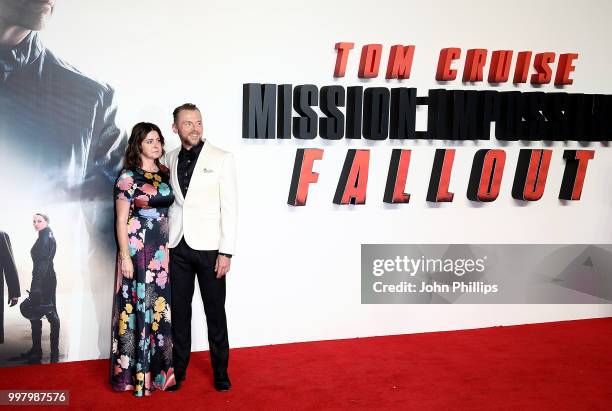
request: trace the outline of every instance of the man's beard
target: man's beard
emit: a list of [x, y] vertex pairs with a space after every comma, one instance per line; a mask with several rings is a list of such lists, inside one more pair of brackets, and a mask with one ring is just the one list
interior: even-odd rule
[[197, 145], [202, 138], [202, 135], [196, 134], [189, 134], [183, 139], [186, 140], [189, 144], [193, 145]]

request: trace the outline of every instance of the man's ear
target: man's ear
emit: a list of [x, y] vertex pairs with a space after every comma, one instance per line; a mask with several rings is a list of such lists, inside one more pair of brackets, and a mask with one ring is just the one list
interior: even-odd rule
[[178, 134], [178, 130], [175, 123], [172, 124], [172, 129], [174, 133]]

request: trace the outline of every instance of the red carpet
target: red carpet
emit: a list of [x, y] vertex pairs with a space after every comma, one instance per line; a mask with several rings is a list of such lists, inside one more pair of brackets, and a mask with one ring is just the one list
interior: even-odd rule
[[231, 353], [230, 374], [234, 387], [230, 393], [218, 393], [213, 390], [207, 351], [194, 353], [186, 382], [180, 391], [174, 393], [158, 392], [147, 398], [134, 398], [131, 394], [113, 392], [107, 382], [108, 360], [103, 360], [0, 369], [0, 389], [70, 389], [70, 407], [81, 409], [148, 409], [152, 410], [181, 409], [188, 411], [195, 409], [294, 410], [308, 409], [427, 410], [612, 410], [612, 318], [599, 319], [471, 330], [317, 342], [235, 349]]

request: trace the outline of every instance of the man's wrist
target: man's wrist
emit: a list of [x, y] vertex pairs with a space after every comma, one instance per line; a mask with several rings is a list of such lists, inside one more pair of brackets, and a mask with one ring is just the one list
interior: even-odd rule
[[232, 258], [232, 254], [225, 253], [219, 252], [218, 254], [222, 256], [224, 256], [228, 258]]

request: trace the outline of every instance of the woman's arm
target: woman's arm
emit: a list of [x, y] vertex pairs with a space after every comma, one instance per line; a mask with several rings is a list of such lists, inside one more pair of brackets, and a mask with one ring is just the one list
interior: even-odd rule
[[116, 227], [117, 239], [119, 247], [119, 258], [120, 268], [123, 276], [129, 279], [133, 278], [133, 266], [128, 245], [129, 240], [128, 237], [128, 226], [127, 226], [130, 208], [130, 202], [123, 199], [118, 199], [115, 201], [116, 205]]

